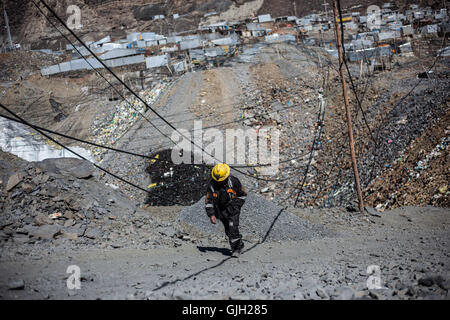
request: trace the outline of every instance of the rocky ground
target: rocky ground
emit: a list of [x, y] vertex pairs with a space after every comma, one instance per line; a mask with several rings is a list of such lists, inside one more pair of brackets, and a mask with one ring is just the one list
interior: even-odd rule
[[[0, 295], [2, 299], [449, 299], [450, 268], [449, 251], [449, 209], [406, 207], [380, 213], [354, 213], [341, 209], [283, 209], [256, 195], [250, 195], [242, 211], [241, 228], [246, 246], [244, 254], [239, 259], [231, 258], [221, 224], [209, 226], [201, 201], [192, 207], [150, 207], [144, 210], [120, 192], [105, 186], [98, 180], [90, 165], [75, 159], [46, 160], [40, 163], [12, 162], [12, 157], [2, 153], [1, 163], [2, 173], [1, 216]], [[67, 267], [75, 264], [81, 268], [81, 290], [67, 290]], [[373, 265], [381, 281], [382, 289], [369, 289], [367, 282]]]
[[[89, 246], [108, 246], [121, 247], [123, 241], [127, 241], [123, 236], [137, 232], [141, 234], [143, 242], [139, 246], [145, 245], [151, 247], [153, 235], [158, 234], [158, 228], [150, 222], [152, 219], [147, 212], [141, 209], [122, 193], [97, 181], [97, 174], [91, 165], [81, 160], [70, 158], [48, 159], [41, 162], [23, 162], [21, 166], [14, 168], [5, 161], [1, 161], [2, 165], [1, 230], [1, 236], [3, 240], [9, 239], [11, 243], [32, 245], [23, 247], [23, 253], [32, 255], [35, 250], [38, 254], [40, 243], [44, 240], [56, 241], [56, 248], [63, 248], [72, 241]], [[160, 245], [155, 239], [154, 245]], [[168, 232], [175, 233], [171, 228]], [[3, 250], [5, 255], [9, 250]], [[110, 242], [101, 242], [106, 239]], [[32, 250], [36, 243], [36, 249]]]

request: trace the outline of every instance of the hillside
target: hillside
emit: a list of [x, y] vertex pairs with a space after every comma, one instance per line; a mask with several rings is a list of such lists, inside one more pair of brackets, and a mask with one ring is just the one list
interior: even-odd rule
[[[252, 24], [246, 18], [268, 13], [274, 17], [295, 14], [302, 16], [322, 9], [323, 0], [175, 0], [171, 1], [47, 0], [65, 20], [67, 6], [76, 5], [81, 9], [82, 27], [75, 32], [89, 42], [93, 57], [78, 48], [72, 50], [28, 0], [6, 1], [14, 39], [24, 47], [2, 48], [0, 55], [0, 300], [41, 299], [240, 300], [342, 300], [450, 300], [450, 154], [450, 52], [447, 13], [425, 9], [419, 14], [394, 15], [387, 9], [376, 28], [356, 15], [344, 25], [345, 64], [339, 62], [339, 43], [333, 40], [338, 31], [324, 22], [290, 17]], [[230, 178], [224, 177], [223, 189], [214, 187], [212, 167], [222, 161], [230, 165]], [[352, 122], [356, 165], [362, 196], [359, 203], [349, 139], [349, 114]], [[342, 0], [343, 6], [364, 11], [364, 5], [382, 2]], [[80, 269], [80, 287], [74, 289], [69, 281], [77, 277], [67, 269]], [[426, 0], [419, 3], [441, 9], [445, 2]], [[212, 195], [215, 220], [206, 202], [207, 192]], [[243, 244], [241, 255], [230, 249]], [[402, 8], [413, 1], [395, 1]], [[165, 19], [151, 20], [163, 14]]]
[[[323, 1], [289, 0], [178, 0], [171, 0], [164, 4], [158, 0], [48, 0], [47, 2], [66, 22], [69, 16], [66, 11], [70, 5], [76, 5], [80, 8], [82, 28], [78, 30], [78, 34], [83, 35], [85, 41], [95, 41], [107, 35], [120, 35], [133, 31], [151, 31], [166, 34], [196, 29], [199, 22], [204, 21], [203, 14], [214, 12], [229, 19], [236, 18], [237, 14], [251, 17], [260, 14], [270, 14], [274, 17], [289, 15], [294, 15], [294, 1], [298, 17], [323, 11]], [[30, 44], [34, 48], [51, 48], [58, 49], [65, 46], [66, 42], [39, 13], [31, 1], [27, 0], [6, 0], [6, 8], [10, 22], [14, 42]], [[445, 6], [445, 1], [437, 0], [423, 0], [419, 1], [403, 0], [394, 2], [399, 8], [403, 8], [410, 4], [416, 4], [438, 8]], [[382, 5], [385, 1], [378, 0], [374, 1], [368, 0], [361, 1], [351, 0], [343, 0], [341, 5], [345, 8], [361, 5], [357, 10], [364, 11], [366, 6], [373, 4]], [[169, 18], [164, 21], [151, 21], [151, 16], [162, 14]], [[176, 20], [172, 19], [172, 14], [179, 14], [180, 18]], [[3, 14], [0, 18], [0, 25], [4, 26]], [[7, 40], [2, 33], [3, 41]], [[332, 7], [328, 6], [329, 13]]]

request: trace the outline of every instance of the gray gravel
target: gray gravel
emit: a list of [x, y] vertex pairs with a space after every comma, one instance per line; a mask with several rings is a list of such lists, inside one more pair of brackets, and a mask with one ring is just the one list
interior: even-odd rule
[[[272, 241], [287, 240], [304, 240], [334, 235], [331, 232], [320, 226], [308, 222], [285, 210], [281, 207], [253, 193], [249, 193], [246, 201], [241, 211], [240, 220], [240, 231], [243, 235], [244, 239], [253, 240], [263, 240], [266, 236], [266, 240]], [[224, 235], [223, 225], [219, 222], [215, 225], [211, 224], [206, 214], [205, 210], [204, 197], [195, 204], [182, 210], [179, 215], [178, 221], [191, 225], [198, 230], [207, 234]]]

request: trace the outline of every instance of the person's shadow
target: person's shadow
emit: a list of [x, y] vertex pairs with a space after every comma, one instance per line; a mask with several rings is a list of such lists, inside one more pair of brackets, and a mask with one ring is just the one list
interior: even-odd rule
[[231, 250], [226, 248], [211, 247], [207, 247], [197, 246], [198, 250], [203, 253], [208, 252], [217, 252], [221, 253], [226, 256], [231, 256]]

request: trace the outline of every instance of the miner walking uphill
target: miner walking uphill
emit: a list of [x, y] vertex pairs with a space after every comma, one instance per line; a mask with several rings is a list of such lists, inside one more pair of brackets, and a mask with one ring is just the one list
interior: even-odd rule
[[230, 175], [230, 166], [224, 164], [217, 164], [212, 170], [212, 178], [207, 189], [205, 201], [206, 212], [212, 223], [216, 225], [216, 219], [219, 219], [224, 225], [226, 236], [228, 237], [233, 257], [238, 257], [243, 249], [244, 245], [242, 240], [242, 236], [239, 232], [239, 221], [241, 209], [246, 199], [246, 193], [238, 178]]

